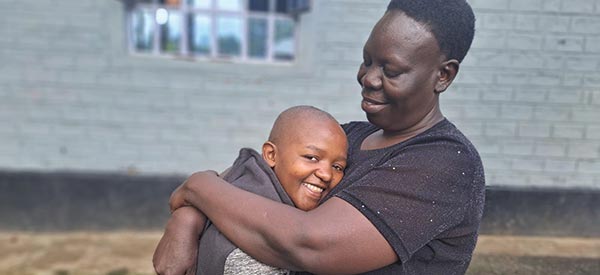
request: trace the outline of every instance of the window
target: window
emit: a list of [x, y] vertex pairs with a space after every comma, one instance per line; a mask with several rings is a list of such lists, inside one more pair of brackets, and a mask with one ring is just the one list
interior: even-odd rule
[[310, 2], [306, 0], [128, 0], [127, 22], [129, 47], [132, 52], [143, 54], [173, 56], [185, 56], [194, 58], [244, 60], [252, 60], [270, 62], [289, 62], [295, 59], [297, 52], [297, 20], [300, 13], [308, 11]]

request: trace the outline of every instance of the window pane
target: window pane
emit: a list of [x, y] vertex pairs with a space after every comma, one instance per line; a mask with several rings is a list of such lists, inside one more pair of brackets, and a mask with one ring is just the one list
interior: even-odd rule
[[182, 16], [179, 12], [169, 11], [168, 21], [160, 27], [161, 33], [161, 51], [166, 52], [173, 53], [177, 53], [180, 49]]
[[188, 28], [190, 33], [188, 41], [189, 41], [189, 49], [191, 53], [206, 55], [210, 54], [210, 48], [211, 26], [210, 17], [206, 15], [194, 15], [190, 17], [188, 24]]
[[286, 13], [288, 10], [288, 0], [276, 0], [276, 12], [281, 13]]
[[239, 56], [241, 52], [242, 22], [240, 18], [236, 17], [227, 17], [223, 16], [223, 17], [218, 18], [218, 32], [217, 36], [218, 40], [218, 51], [219, 55], [232, 56]]
[[217, 4], [218, 9], [232, 11], [241, 11], [242, 9], [242, 0], [218, 0], [217, 2], [218, 6]]
[[207, 9], [210, 8], [211, 4], [211, 0], [187, 0], [187, 2], [190, 7], [197, 8]]
[[134, 4], [138, 5], [151, 4], [155, 2], [152, 0], [138, 0], [134, 2]]
[[285, 60], [290, 60], [294, 59], [295, 46], [294, 35], [294, 22], [291, 20], [276, 20], [275, 25], [274, 48], [273, 47], [274, 55], [274, 59]]
[[158, 0], [159, 4], [163, 5], [172, 6], [179, 6], [181, 1], [179, 0]]
[[248, 55], [251, 57], [265, 58], [267, 54], [267, 20], [258, 18], [250, 18], [248, 22]]
[[154, 33], [154, 17], [152, 12], [146, 11], [141, 11], [139, 10], [132, 13], [131, 31], [134, 48], [138, 51], [152, 51], [153, 47]]
[[260, 11], [265, 12], [269, 11], [269, 0], [249, 0], [249, 10], [252, 11]]

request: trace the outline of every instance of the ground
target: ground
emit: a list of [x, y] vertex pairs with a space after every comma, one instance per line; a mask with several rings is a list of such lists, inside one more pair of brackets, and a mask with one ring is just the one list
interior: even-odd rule
[[[161, 235], [161, 232], [92, 232], [46, 233], [0, 232], [0, 274], [5, 275], [145, 275], [154, 274], [151, 261], [153, 251]], [[466, 274], [521, 274], [526, 275], [545, 274], [600, 274], [600, 239], [532, 237], [498, 236], [481, 236], [471, 266]]]

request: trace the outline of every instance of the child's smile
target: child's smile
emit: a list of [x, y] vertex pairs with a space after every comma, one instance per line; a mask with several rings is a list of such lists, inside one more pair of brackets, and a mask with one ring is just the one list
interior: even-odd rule
[[347, 150], [347, 140], [343, 130], [336, 121], [317, 119], [301, 119], [286, 129], [285, 133], [274, 142], [268, 142], [263, 145], [263, 156], [273, 169], [283, 188], [297, 208], [307, 211], [315, 208], [330, 189], [339, 183], [342, 178], [346, 164]]

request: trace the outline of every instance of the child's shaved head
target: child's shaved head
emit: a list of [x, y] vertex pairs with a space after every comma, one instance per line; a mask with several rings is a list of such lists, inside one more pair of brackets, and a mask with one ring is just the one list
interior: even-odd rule
[[315, 208], [323, 197], [341, 181], [347, 161], [347, 139], [344, 131], [337, 121], [329, 114], [319, 109], [309, 106], [296, 106], [283, 111], [275, 121], [268, 141], [263, 144], [262, 154], [265, 161], [273, 170], [283, 188], [297, 208], [307, 211]]
[[312, 106], [303, 105], [292, 107], [282, 112], [275, 121], [269, 136], [269, 141], [270, 141], [276, 144], [282, 139], [284, 135], [295, 132], [300, 124], [305, 121], [318, 121], [322, 122], [329, 121], [339, 125], [336, 119], [328, 113]]

